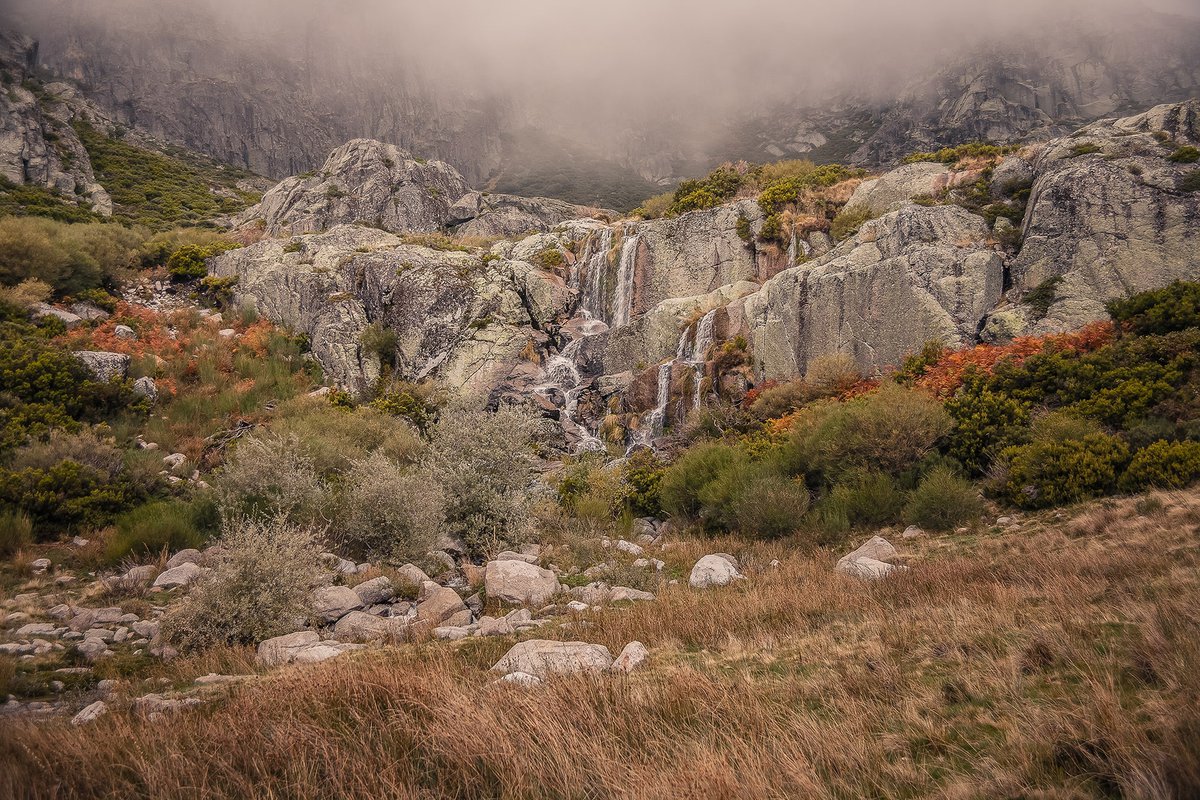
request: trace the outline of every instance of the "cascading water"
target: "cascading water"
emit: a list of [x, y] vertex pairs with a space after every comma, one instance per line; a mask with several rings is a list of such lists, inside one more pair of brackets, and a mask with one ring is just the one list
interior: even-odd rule
[[693, 409], [701, 406], [702, 394], [702, 385], [705, 374], [705, 367], [708, 351], [713, 343], [714, 327], [716, 308], [706, 313], [697, 324], [690, 362], [693, 368], [694, 386]]
[[574, 272], [572, 288], [579, 289], [581, 293], [579, 311], [590, 319], [607, 320], [605, 295], [606, 291], [606, 277], [608, 266], [608, 254], [612, 248], [613, 232], [611, 228], [604, 228], [598, 235], [589, 237], [583, 254]]
[[653, 435], [657, 436], [662, 434], [665, 426], [666, 411], [669, 400], [671, 383], [671, 375], [674, 362], [669, 361], [659, 366], [657, 382], [657, 400], [655, 409], [651, 412], [649, 428]]
[[[683, 363], [692, 367], [694, 380], [693, 408], [699, 407], [702, 397], [701, 387], [704, 377], [707, 354], [713, 343], [716, 308], [705, 314], [695, 325], [686, 327], [681, 334], [677, 347], [675, 358], [660, 365], [658, 369], [656, 407], [650, 412], [647, 428], [649, 435], [658, 436], [664, 431], [669, 402], [673, 369], [676, 364]], [[648, 444], [644, 437], [635, 444]]]
[[627, 235], [622, 245], [617, 276], [617, 283], [611, 324], [614, 329], [628, 324], [632, 310], [637, 251], [641, 234]]

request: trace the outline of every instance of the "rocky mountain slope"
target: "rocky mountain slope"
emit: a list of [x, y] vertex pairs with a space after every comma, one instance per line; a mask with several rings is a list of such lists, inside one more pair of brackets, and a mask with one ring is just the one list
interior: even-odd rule
[[[586, 445], [600, 429], [627, 441], [656, 435], [713, 391], [734, 396], [750, 383], [803, 375], [821, 357], [846, 354], [865, 372], [887, 368], [931, 339], [957, 346], [1027, 333], [1071, 329], [1103, 316], [1103, 301], [1200, 275], [1196, 244], [1200, 213], [1192, 149], [1200, 142], [1200, 103], [1193, 101], [1089, 126], [1069, 137], [1014, 153], [985, 173], [937, 164], [907, 166], [861, 185], [847, 207], [864, 206], [876, 217], [835, 247], [823, 233], [793, 238], [787, 250], [758, 238], [765, 220], [755, 201], [742, 201], [669, 219], [611, 222], [588, 218], [566, 221], [548, 232], [467, 252], [422, 246], [369, 228], [342, 225], [319, 234], [261, 242], [216, 258], [209, 267], [219, 276], [238, 276], [237, 294], [273, 318], [310, 335], [316, 356], [335, 379], [359, 391], [377, 375], [378, 355], [363, 351], [358, 338], [369, 323], [385, 324], [399, 336], [399, 374], [408, 379], [438, 378], [485, 403], [510, 394], [532, 398], [562, 421], [574, 446]], [[932, 199], [938, 191], [957, 184], [999, 198], [1030, 191], [1017, 249], [1007, 249], [1000, 240], [1016, 233], [1005, 217], [990, 227], [985, 217]], [[422, 212], [391, 220], [424, 231], [438, 219]], [[266, 197], [292, 192], [302, 179], [290, 179]], [[348, 223], [354, 217], [339, 213], [319, 219]], [[448, 198], [433, 196], [427, 200], [440, 210]], [[350, 181], [354, 172], [321, 180]], [[351, 142], [350, 149], [383, 147]]]

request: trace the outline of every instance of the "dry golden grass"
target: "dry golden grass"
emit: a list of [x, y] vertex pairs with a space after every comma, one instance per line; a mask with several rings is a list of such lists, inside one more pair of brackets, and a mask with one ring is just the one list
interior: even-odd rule
[[[911, 571], [871, 585], [832, 572], [833, 555], [797, 556], [786, 543], [750, 544], [733, 540], [681, 541], [663, 555], [677, 572], [702, 553], [728, 549], [739, 555], [750, 579], [720, 591], [665, 587], [657, 601], [583, 617], [587, 627], [564, 630], [547, 625], [536, 636], [586, 639], [616, 650], [635, 638], [651, 647], [651, 667], [627, 678], [565, 678], [533, 691], [491, 686], [487, 668], [512, 644], [512, 638], [420, 643], [264, 676], [195, 711], [156, 726], [120, 708], [81, 730], [63, 723], [10, 725], [0, 732], [0, 795], [16, 797], [482, 797], [515, 798], [699, 797], [1184, 798], [1200, 794], [1200, 491], [1097, 503], [1075, 516], [1026, 518], [1021, 528], [899, 543]], [[179, 666], [192, 673], [208, 665]]]

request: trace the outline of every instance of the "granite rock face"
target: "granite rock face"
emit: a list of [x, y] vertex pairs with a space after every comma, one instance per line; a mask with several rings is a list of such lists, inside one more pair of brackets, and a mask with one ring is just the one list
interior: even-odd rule
[[1034, 182], [1023, 227], [1023, 244], [1011, 267], [1013, 290], [1017, 298], [1050, 279], [1058, 279], [1055, 302], [1034, 330], [1040, 332], [1068, 330], [1105, 317], [1104, 304], [1107, 300], [1166, 285], [1174, 280], [1200, 279], [1200, 192], [1181, 191], [1185, 177], [1197, 170], [1197, 164], [1171, 162], [1170, 157], [1179, 147], [1200, 145], [1200, 100], [1181, 104], [1159, 106], [1136, 116], [1095, 122], [1070, 137], [1051, 141], [1033, 159]]
[[972, 344], [984, 320], [1002, 295], [1004, 271], [1002, 258], [989, 241], [989, 232], [983, 219], [956, 207], [908, 206], [865, 224], [856, 235], [819, 260], [786, 270], [765, 283], [759, 292], [741, 301], [745, 332], [762, 378], [787, 378], [804, 374], [814, 359], [835, 354], [849, 354], [865, 372], [896, 363], [934, 338], [953, 345]]

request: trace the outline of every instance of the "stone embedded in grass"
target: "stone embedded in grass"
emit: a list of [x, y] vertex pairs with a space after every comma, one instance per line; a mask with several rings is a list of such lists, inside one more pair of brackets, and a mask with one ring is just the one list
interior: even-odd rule
[[314, 631], [301, 631], [265, 640], [259, 644], [256, 660], [259, 665], [270, 667], [290, 663], [298, 652], [308, 647], [316, 645], [320, 642], [320, 636]]
[[505, 675], [493, 682], [493, 685], [502, 683], [525, 687], [534, 687], [542, 685], [543, 680], [535, 675], [524, 672], [517, 671]]
[[113, 378], [123, 379], [127, 376], [131, 360], [129, 355], [119, 353], [100, 351], [76, 351], [71, 354], [88, 369], [96, 379], [102, 382], [107, 382]]
[[519, 560], [489, 561], [485, 571], [485, 592], [488, 599], [497, 599], [503, 602], [542, 606], [559, 590], [558, 578], [553, 572]]
[[602, 645], [579, 642], [568, 642], [533, 639], [516, 644], [490, 669], [494, 672], [509, 673], [522, 672], [544, 679], [553, 674], [588, 673], [598, 673], [608, 670], [614, 662], [610, 651]]
[[893, 545], [882, 537], [875, 536], [855, 550], [840, 559], [835, 567], [837, 571], [860, 578], [870, 580], [882, 578], [897, 570], [906, 570], [906, 567], [886, 563], [898, 554]]
[[649, 592], [639, 590], [628, 587], [617, 586], [610, 589], [608, 598], [610, 602], [637, 601], [652, 601], [656, 599], [654, 594]]
[[169, 570], [186, 564], [199, 564], [202, 558], [200, 551], [196, 549], [189, 548], [180, 551], [173, 555], [167, 562], [166, 566]]
[[628, 674], [644, 666], [649, 658], [649, 651], [640, 641], [630, 641], [622, 650], [611, 666], [611, 671]]
[[897, 552], [894, 546], [881, 536], [874, 536], [854, 551], [843, 557], [842, 561], [853, 561], [862, 558], [867, 558], [879, 561], [886, 562], [895, 557]]
[[136, 340], [138, 337], [136, 331], [127, 325], [119, 324], [113, 328], [113, 335], [120, 339], [131, 340]]
[[130, 568], [119, 580], [127, 586], [136, 586], [150, 584], [159, 574], [159, 568], [155, 565], [139, 565]]
[[724, 586], [736, 580], [745, 578], [738, 570], [736, 563], [726, 554], [711, 554], [703, 557], [697, 561], [692, 570], [689, 579], [689, 585], [693, 588], [707, 588], [717, 586]]
[[77, 726], [89, 723], [97, 719], [107, 713], [108, 707], [104, 701], [95, 701], [82, 709], [71, 719], [71, 724]]
[[379, 617], [359, 611], [352, 611], [340, 619], [333, 628], [333, 634], [336, 639], [347, 641], [362, 642], [383, 640], [392, 641], [403, 639], [407, 631], [408, 623], [405, 619]]
[[197, 564], [188, 562], [167, 570], [155, 579], [152, 586], [167, 589], [188, 585], [201, 575], [202, 570]]

